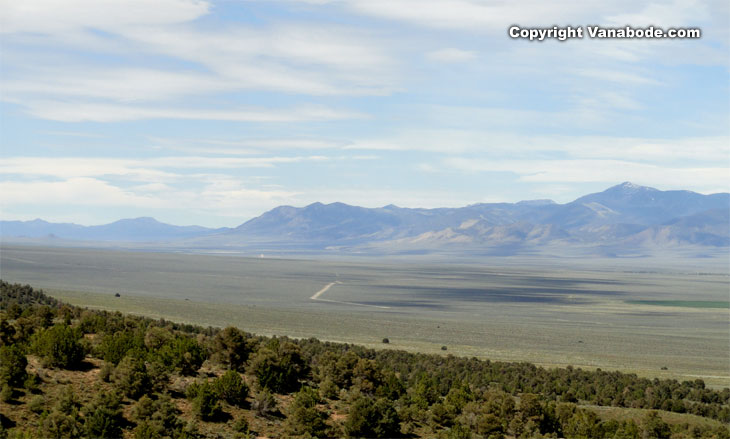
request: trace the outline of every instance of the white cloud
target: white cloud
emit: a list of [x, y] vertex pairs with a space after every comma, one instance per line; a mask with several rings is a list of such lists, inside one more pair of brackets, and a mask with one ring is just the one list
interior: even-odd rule
[[49, 70], [30, 76], [24, 75], [22, 79], [10, 79], [3, 82], [3, 93], [12, 96], [50, 96], [67, 98], [71, 97], [114, 100], [120, 102], [128, 102], [155, 101], [189, 95], [196, 95], [234, 90], [240, 85], [209, 75], [192, 72], [173, 72], [141, 68], [101, 69], [90, 67], [84, 69], [66, 68]]
[[625, 26], [627, 25], [645, 27], [649, 25], [653, 25], [663, 27], [671, 27], [693, 25], [697, 25], [698, 22], [705, 22], [710, 18], [707, 6], [707, 2], [694, 0], [675, 0], [671, 2], [653, 2], [646, 4], [642, 10], [631, 13], [621, 13], [608, 16], [608, 24], [618, 26]]
[[517, 159], [529, 159], [537, 156], [559, 156], [577, 159], [608, 159], [638, 161], [660, 164], [672, 164], [690, 166], [698, 164], [726, 164], [730, 155], [730, 138], [726, 136], [684, 137], [671, 139], [610, 136], [595, 136], [548, 135], [536, 136], [515, 134], [507, 131], [487, 129], [482, 130], [470, 129], [421, 129], [419, 130], [404, 130], [392, 136], [368, 139], [359, 139], [343, 148], [353, 150], [407, 151], [437, 153], [446, 155], [468, 153], [497, 158], [511, 157]]
[[651, 186], [656, 185], [667, 187], [697, 190], [701, 192], [711, 188], [722, 187], [730, 188], [727, 182], [727, 168], [723, 166], [691, 167], [673, 167], [620, 160], [588, 160], [584, 159], [562, 160], [555, 159], [535, 160], [489, 160], [470, 158], [453, 157], [444, 160], [446, 166], [466, 172], [510, 172], [519, 176], [519, 180], [525, 182], [554, 183], [587, 183], [591, 182], [614, 184], [620, 181], [630, 181]]
[[474, 52], [453, 48], [444, 48], [427, 53], [428, 58], [434, 61], [449, 63], [454, 63], [470, 61], [476, 58], [476, 54]]
[[577, 75], [616, 83], [633, 85], [636, 84], [659, 85], [662, 83], [654, 79], [639, 74], [613, 70], [583, 68], [573, 70], [573, 73]]
[[148, 119], [216, 120], [225, 121], [271, 123], [337, 120], [367, 117], [363, 114], [345, 110], [337, 110], [317, 105], [304, 106], [290, 109], [265, 109], [261, 108], [243, 109], [212, 109], [192, 108], [188, 109], [169, 107], [149, 107], [134, 105], [38, 100], [33, 100], [24, 102], [17, 99], [5, 99], [25, 107], [27, 113], [40, 118], [57, 121], [68, 122], [106, 122], [129, 121]]
[[53, 206], [58, 205], [93, 206], [99, 207], [108, 206], [130, 206], [146, 208], [157, 208], [171, 205], [172, 201], [135, 193], [122, 189], [100, 179], [85, 177], [75, 177], [58, 181], [0, 181], [0, 205], [24, 204], [33, 203]]
[[141, 0], [67, 0], [60, 2], [53, 0], [38, 0], [28, 1], [2, 0], [0, 8], [3, 12], [0, 16], [0, 33], [15, 33], [19, 32], [51, 34], [91, 28], [114, 32], [131, 27], [166, 25], [191, 21], [209, 13], [210, 5], [207, 1], [193, 0], [157, 0], [153, 1]]

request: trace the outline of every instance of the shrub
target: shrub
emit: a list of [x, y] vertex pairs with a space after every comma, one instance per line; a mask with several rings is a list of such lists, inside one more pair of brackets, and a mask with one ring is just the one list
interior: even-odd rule
[[249, 392], [248, 386], [244, 383], [239, 374], [239, 373], [233, 370], [229, 370], [222, 376], [216, 379], [213, 383], [214, 390], [219, 397], [230, 404], [241, 407], [244, 404]]
[[119, 364], [114, 371], [113, 375], [113, 379], [115, 383], [125, 396], [135, 399], [149, 391], [149, 380], [144, 361], [140, 358], [130, 356], [126, 356]]
[[99, 371], [99, 378], [104, 382], [109, 382], [111, 379], [115, 369], [114, 365], [110, 363], [106, 362], [102, 365], [102, 366]]
[[143, 395], [135, 404], [132, 410], [132, 418], [138, 421], [143, 421], [149, 419], [156, 410], [155, 403], [148, 395]]
[[19, 347], [15, 345], [4, 346], [0, 346], [0, 385], [5, 384], [12, 387], [20, 387], [24, 382], [27, 375], [26, 370], [27, 362], [27, 358]]
[[43, 438], [62, 439], [72, 439], [81, 437], [82, 429], [78, 414], [74, 411], [73, 413], [67, 414], [59, 410], [55, 409], [41, 417], [40, 424], [40, 429]]
[[153, 350], [157, 350], [170, 341], [173, 337], [172, 333], [168, 330], [164, 328], [154, 326], [149, 328], [148, 328], [146, 333], [144, 337], [144, 344], [148, 349]]
[[320, 384], [319, 388], [322, 396], [328, 399], [337, 399], [339, 394], [339, 390], [337, 386], [331, 378], [327, 376]]
[[[162, 346], [157, 352], [157, 358], [170, 369], [178, 370], [182, 375], [193, 375], [200, 367], [206, 358], [205, 352], [198, 342], [191, 338], [183, 336], [177, 336]], [[151, 360], [155, 360], [154, 355]]]
[[83, 346], [80, 342], [81, 332], [65, 324], [58, 324], [50, 328], [43, 330], [32, 337], [31, 350], [41, 357], [44, 366], [57, 367], [68, 369], [76, 367], [81, 363], [85, 356], [85, 351]]
[[87, 436], [92, 437], [104, 438], [109, 437], [121, 437], [121, 430], [122, 422], [119, 396], [113, 393], [99, 393], [93, 401], [81, 409], [84, 414], [84, 430]]
[[255, 393], [252, 404], [252, 408], [256, 411], [258, 415], [263, 416], [267, 416], [276, 412], [277, 410], [277, 404], [276, 400], [273, 395], [269, 390], [264, 388]]
[[202, 384], [194, 383], [189, 386], [186, 392], [186, 397], [192, 401], [193, 411], [200, 419], [208, 421], [209, 420], [214, 420], [219, 417], [222, 413], [221, 407], [218, 398], [217, 394], [209, 382], [203, 382]]
[[316, 408], [319, 397], [315, 389], [307, 387], [303, 387], [297, 394], [289, 410], [289, 415], [286, 422], [286, 429], [288, 433], [292, 435], [314, 437], [323, 437], [327, 428], [326, 421], [327, 415]]
[[143, 339], [140, 335], [128, 330], [124, 331], [119, 331], [113, 334], [108, 334], [103, 337], [101, 342], [97, 349], [99, 356], [109, 363], [116, 365], [132, 350], [142, 351], [144, 347]]
[[360, 396], [353, 403], [344, 425], [345, 432], [348, 437], [394, 437], [400, 435], [400, 428], [399, 419], [391, 401], [381, 398], [376, 401], [368, 397]]
[[164, 431], [159, 424], [154, 423], [146, 421], [141, 421], [133, 431], [133, 435], [134, 439], [162, 439]]
[[243, 373], [245, 364], [251, 352], [251, 346], [246, 334], [234, 327], [228, 327], [216, 334], [212, 342], [212, 348], [215, 353], [215, 359], [222, 364]]
[[146, 368], [149, 381], [150, 390], [154, 392], [161, 392], [166, 390], [168, 386], [169, 375], [165, 365], [158, 361], [152, 361], [147, 364]]
[[12, 401], [14, 393], [13, 388], [9, 385], [4, 383], [0, 389], [0, 401], [6, 403]]
[[178, 411], [175, 405], [168, 394], [158, 395], [157, 399], [154, 403], [154, 412], [151, 416], [152, 421], [159, 423], [167, 431], [182, 431], [184, 425], [177, 415]]
[[248, 422], [245, 417], [241, 416], [242, 417], [237, 418], [235, 422], [232, 424], [232, 428], [235, 432], [245, 434], [249, 434], [250, 432], [250, 426]]
[[670, 426], [665, 422], [663, 420], [656, 411], [649, 411], [646, 415], [643, 421], [643, 431], [644, 437], [648, 437], [660, 439], [668, 439], [671, 434]]
[[269, 347], [260, 349], [254, 357], [252, 361], [251, 368], [258, 379], [261, 386], [274, 392], [281, 393], [285, 393], [293, 390], [297, 388], [299, 383], [299, 379], [303, 377], [307, 370], [306, 364], [298, 347], [292, 343], [286, 342], [279, 344], [278, 340], [274, 339]]
[[46, 402], [44, 397], [41, 395], [36, 395], [29, 401], [28, 406], [29, 410], [35, 413], [41, 413], [44, 411]]

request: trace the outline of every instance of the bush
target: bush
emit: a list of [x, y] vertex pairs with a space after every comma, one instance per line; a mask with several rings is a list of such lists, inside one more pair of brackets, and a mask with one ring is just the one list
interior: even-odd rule
[[397, 437], [400, 433], [400, 428], [399, 419], [391, 401], [381, 398], [376, 401], [368, 397], [360, 396], [353, 403], [344, 425], [345, 432], [348, 437]]
[[308, 387], [303, 387], [296, 395], [294, 400], [289, 410], [289, 415], [286, 422], [286, 432], [292, 435], [314, 437], [320, 437], [324, 436], [327, 428], [326, 420], [328, 416], [316, 408], [316, 405], [319, 400], [319, 396], [315, 390]]
[[148, 395], [143, 395], [135, 404], [132, 410], [132, 416], [134, 420], [141, 421], [148, 420], [156, 410], [155, 403]]
[[27, 362], [27, 358], [19, 347], [15, 345], [5, 346], [0, 346], [0, 385], [7, 385], [13, 387], [20, 387], [24, 382], [27, 375], [26, 370]]
[[80, 342], [81, 336], [81, 332], [65, 324], [58, 324], [33, 335], [31, 343], [31, 350], [42, 358], [43, 365], [51, 367], [58, 367], [68, 369], [77, 367], [83, 360], [85, 356], [85, 351], [83, 346]]
[[4, 383], [0, 389], [0, 401], [6, 403], [12, 401], [14, 393], [13, 388], [9, 385]]
[[143, 351], [144, 347], [143, 339], [140, 335], [128, 330], [124, 331], [119, 331], [113, 334], [108, 334], [103, 337], [101, 342], [97, 349], [99, 356], [106, 361], [116, 365], [132, 350]]
[[168, 330], [164, 328], [153, 326], [148, 329], [144, 337], [144, 345], [150, 350], [155, 350], [160, 349], [164, 345], [170, 341], [173, 337], [172, 333]]
[[44, 412], [46, 402], [44, 397], [41, 395], [36, 395], [29, 401], [28, 405], [28, 409], [33, 412], [38, 414]]
[[272, 394], [269, 390], [264, 388], [254, 394], [252, 408], [256, 411], [258, 415], [263, 416], [267, 416], [272, 414], [277, 411], [277, 404], [276, 400]]
[[75, 412], [67, 414], [59, 410], [55, 409], [41, 417], [40, 424], [40, 431], [43, 438], [64, 439], [72, 439], [81, 437], [82, 429], [82, 425], [80, 424], [78, 414]]
[[154, 412], [151, 416], [152, 421], [156, 422], [163, 426], [164, 430], [169, 432], [176, 431], [182, 431], [184, 426], [183, 422], [177, 417], [178, 410], [168, 394], [158, 395], [157, 399], [154, 403]]
[[164, 344], [150, 360], [159, 359], [160, 362], [169, 368], [178, 371], [184, 375], [194, 375], [206, 359], [205, 351], [196, 340], [183, 336], [178, 336]]
[[192, 401], [193, 411], [197, 417], [206, 421], [218, 419], [222, 413], [222, 410], [218, 398], [218, 396], [213, 387], [207, 382], [203, 382], [202, 384], [194, 383], [190, 385], [186, 391], [186, 397]]
[[140, 358], [130, 356], [126, 356], [119, 364], [112, 375], [115, 383], [125, 396], [135, 399], [142, 395], [150, 390], [149, 381], [144, 361]]
[[141, 421], [133, 431], [133, 439], [162, 439], [164, 431], [159, 424], [155, 423], [146, 421]]
[[233, 327], [228, 327], [216, 334], [212, 342], [212, 348], [215, 353], [215, 359], [222, 364], [236, 371], [243, 372], [245, 364], [251, 352], [250, 342], [245, 333]]
[[671, 434], [670, 426], [665, 422], [663, 420], [656, 411], [649, 411], [646, 415], [643, 421], [643, 431], [644, 437], [649, 437], [659, 439], [668, 439]]
[[84, 430], [87, 436], [97, 438], [118, 437], [122, 436], [121, 431], [122, 421], [120, 406], [121, 400], [118, 395], [111, 393], [99, 393], [93, 401], [81, 409], [84, 416]]
[[299, 379], [305, 375], [307, 370], [306, 364], [301, 354], [299, 347], [289, 342], [280, 343], [275, 338], [269, 347], [260, 349], [254, 357], [252, 361], [251, 368], [258, 379], [261, 386], [274, 392], [281, 393], [285, 393], [296, 389], [299, 384]]
[[149, 381], [150, 390], [154, 392], [164, 392], [168, 387], [169, 375], [165, 365], [158, 361], [151, 361], [146, 365], [147, 374]]
[[213, 383], [213, 387], [217, 395], [228, 403], [239, 407], [244, 404], [249, 392], [248, 386], [244, 383], [239, 374], [239, 373], [233, 370], [229, 370], [222, 376], [216, 379]]

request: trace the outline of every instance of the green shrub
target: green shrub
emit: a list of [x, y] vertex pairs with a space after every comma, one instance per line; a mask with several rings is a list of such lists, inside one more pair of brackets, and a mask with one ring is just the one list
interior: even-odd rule
[[646, 414], [642, 424], [643, 434], [644, 437], [649, 437], [659, 439], [668, 439], [671, 434], [670, 426], [665, 422], [663, 420], [656, 411], [651, 411]]
[[82, 427], [78, 413], [74, 411], [68, 414], [56, 409], [49, 413], [42, 415], [40, 421], [40, 431], [43, 438], [56, 439], [72, 439], [82, 437]]
[[120, 406], [121, 398], [117, 395], [113, 393], [98, 393], [93, 401], [82, 408], [82, 412], [84, 415], [84, 431], [87, 436], [97, 438], [112, 438], [121, 437], [121, 428], [123, 420], [121, 414]]
[[112, 364], [117, 365], [129, 352], [134, 350], [140, 352], [144, 352], [144, 344], [143, 337], [139, 334], [128, 330], [124, 331], [119, 331], [113, 334], [108, 334], [103, 337], [101, 342], [97, 348], [98, 355], [106, 361]]
[[7, 385], [11, 387], [20, 387], [26, 379], [27, 373], [26, 374], [27, 359], [25, 355], [19, 347], [15, 345], [0, 346], [0, 385]]
[[4, 383], [0, 389], [0, 402], [8, 403], [8, 402], [12, 401], [14, 394], [13, 388], [9, 385]]
[[251, 369], [258, 379], [261, 386], [274, 392], [281, 393], [285, 393], [296, 389], [299, 384], [299, 379], [304, 377], [308, 369], [298, 346], [288, 342], [279, 343], [277, 339], [273, 339], [269, 347], [260, 349], [253, 358], [251, 364]]
[[197, 417], [206, 421], [218, 419], [222, 413], [222, 411], [217, 393], [211, 384], [207, 382], [201, 383], [194, 383], [190, 385], [186, 391], [186, 397], [192, 401], [193, 411]]
[[46, 401], [44, 396], [40, 395], [36, 395], [29, 401], [28, 405], [28, 409], [33, 412], [38, 414], [43, 412], [45, 408]]
[[213, 387], [217, 395], [228, 403], [239, 407], [244, 404], [249, 392], [248, 386], [243, 381], [239, 373], [233, 370], [228, 370], [225, 374], [218, 378], [213, 383]]
[[215, 360], [232, 369], [243, 373], [245, 364], [251, 352], [252, 348], [251, 344], [246, 334], [234, 327], [228, 327], [216, 334], [212, 341], [212, 349], [215, 354]]
[[164, 345], [173, 339], [173, 335], [170, 331], [165, 328], [157, 327], [158, 326], [153, 326], [148, 328], [145, 334], [144, 339], [144, 345], [150, 350], [155, 350], [160, 349]]
[[194, 375], [206, 359], [205, 351], [195, 339], [183, 336], [178, 336], [165, 344], [151, 356], [150, 361], [157, 359], [163, 364], [172, 370], [176, 370], [185, 375]]
[[40, 356], [44, 365], [52, 367], [58, 367], [68, 369], [77, 367], [83, 360], [85, 356], [85, 351], [83, 346], [80, 342], [81, 336], [81, 332], [65, 324], [58, 324], [33, 335], [31, 343], [31, 351]]
[[114, 382], [125, 396], [135, 399], [142, 395], [150, 390], [148, 377], [144, 361], [140, 358], [130, 356], [126, 356], [121, 361], [112, 374]]
[[344, 425], [345, 432], [348, 437], [394, 437], [400, 435], [400, 425], [398, 416], [393, 406], [391, 401], [382, 398], [377, 400], [364, 396], [360, 396], [352, 404]]
[[289, 414], [285, 426], [287, 433], [292, 435], [310, 437], [320, 437], [324, 436], [327, 429], [326, 419], [329, 417], [315, 407], [320, 398], [315, 389], [307, 387], [303, 387], [296, 395], [294, 400], [289, 409]]
[[135, 404], [132, 410], [132, 418], [138, 421], [143, 421], [151, 418], [152, 414], [156, 411], [155, 402], [147, 395], [143, 395]]
[[153, 422], [145, 421], [141, 421], [133, 431], [133, 439], [162, 439], [164, 431], [160, 425]]
[[151, 392], [162, 392], [167, 389], [169, 380], [169, 374], [165, 365], [159, 361], [154, 360], [149, 362], [146, 367]]

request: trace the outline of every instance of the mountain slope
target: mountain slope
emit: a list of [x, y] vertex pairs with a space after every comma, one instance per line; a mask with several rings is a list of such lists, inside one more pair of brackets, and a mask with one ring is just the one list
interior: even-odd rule
[[727, 245], [728, 230], [722, 228], [722, 218], [730, 209], [730, 193], [704, 195], [686, 191], [662, 191], [625, 182], [601, 192], [587, 195], [562, 205], [547, 200], [513, 203], [478, 204], [460, 208], [413, 209], [390, 206], [371, 209], [336, 203], [326, 205], [317, 203], [301, 208], [287, 206], [274, 209], [222, 235], [231, 244], [289, 242], [306, 243], [313, 248], [377, 244], [383, 243], [385, 247], [432, 248], [443, 246], [493, 246], [516, 245], [543, 246], [558, 243], [562, 245], [621, 244], [627, 245], [670, 244], [675, 243], [720, 246]]
[[73, 240], [146, 242], [165, 242], [178, 248], [219, 249], [264, 249], [321, 251], [330, 250], [365, 252], [414, 252], [444, 249], [476, 253], [495, 248], [502, 254], [539, 251], [551, 248], [596, 248], [602, 254], [621, 254], [638, 249], [685, 246], [730, 247], [730, 193], [704, 195], [688, 191], [662, 191], [625, 182], [598, 193], [586, 195], [566, 204], [558, 204], [548, 200], [537, 200], [514, 203], [486, 203], [457, 208], [403, 208], [392, 205], [378, 208], [367, 208], [338, 203], [326, 204], [314, 203], [304, 207], [279, 206], [232, 229], [208, 229], [196, 226], [170, 226], [149, 218], [122, 220], [107, 225], [86, 227], [73, 224], [53, 224], [40, 220], [24, 222], [2, 221], [0, 228], [3, 236], [54, 237]]
[[132, 219], [123, 219], [106, 225], [90, 226], [84, 226], [68, 223], [51, 223], [38, 219], [30, 221], [0, 221], [0, 234], [5, 237], [46, 238], [50, 237], [68, 240], [95, 241], [151, 242], [166, 241], [207, 235], [224, 231], [228, 229], [211, 229], [199, 226], [178, 226], [166, 224], [149, 217], [143, 217]]

